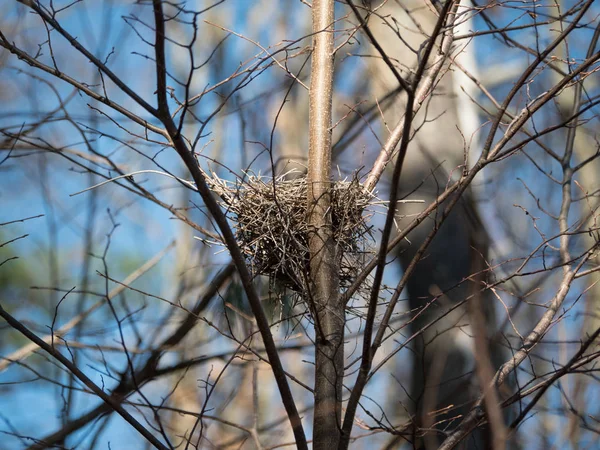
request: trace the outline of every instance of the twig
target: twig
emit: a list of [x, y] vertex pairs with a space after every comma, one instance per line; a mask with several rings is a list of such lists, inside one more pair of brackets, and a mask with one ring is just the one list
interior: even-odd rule
[[[105, 304], [108, 298], [109, 300], [117, 296], [126, 289], [126, 286], [132, 283], [158, 263], [168, 252], [175, 245], [174, 241], [133, 272], [127, 276], [122, 285], [120, 285], [111, 290], [107, 297], [98, 301], [85, 311], [72, 319], [54, 332], [40, 339], [47, 344], [57, 337], [62, 337], [78, 324], [99, 308]], [[0, 372], [5, 371], [13, 362], [21, 361], [26, 358], [39, 347], [35, 342], [31, 342], [3, 358], [4, 360], [0, 362]]]

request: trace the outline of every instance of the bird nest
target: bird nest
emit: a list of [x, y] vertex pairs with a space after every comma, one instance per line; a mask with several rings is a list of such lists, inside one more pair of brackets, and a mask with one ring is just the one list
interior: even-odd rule
[[[250, 174], [233, 182], [220, 179], [213, 173], [208, 179], [212, 189], [220, 198], [235, 226], [237, 240], [254, 274], [268, 276], [272, 286], [284, 287], [299, 293], [305, 292], [309, 261], [309, 237], [314, 230], [307, 220], [307, 177], [289, 179], [287, 174], [274, 178]], [[357, 179], [331, 182], [331, 209], [333, 238], [341, 261], [339, 274], [341, 287], [348, 287], [362, 266], [363, 257], [372, 241], [371, 228], [367, 223], [369, 216], [363, 213], [374, 197]]]

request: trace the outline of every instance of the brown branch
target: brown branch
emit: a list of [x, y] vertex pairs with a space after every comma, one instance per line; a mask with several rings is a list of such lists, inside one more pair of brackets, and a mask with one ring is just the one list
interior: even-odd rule
[[[579, 22], [587, 11], [593, 4], [595, 0], [589, 0], [581, 9], [570, 25], [551, 43], [539, 54], [518, 79], [511, 90], [505, 98], [493, 122], [489, 133], [483, 148], [483, 153], [486, 157], [492, 147], [496, 133], [500, 125], [505, 113], [513, 99], [526, 83], [528, 79], [541, 62], [545, 60], [558, 45], [565, 40], [570, 33], [579, 26]], [[499, 149], [506, 144], [507, 140], [508, 131], [513, 130], [517, 130], [519, 126], [517, 122], [513, 121], [514, 126], [510, 127], [505, 136], [495, 145], [495, 149]], [[531, 116], [527, 115], [527, 119]]]
[[[157, 110], [150, 105], [140, 96], [136, 93], [115, 74], [101, 61], [88, 50], [74, 37], [69, 34], [53, 16], [49, 15], [46, 11], [37, 1], [29, 0], [16, 0], [27, 6], [37, 13], [42, 19], [46, 23], [50, 25], [61, 35], [77, 50], [96, 66], [101, 72], [105, 74], [126, 94], [149, 113], [155, 115]], [[57, 69], [50, 69], [59, 73]]]
[[[434, 79], [428, 76], [422, 77], [437, 34], [441, 32], [442, 26], [448, 20], [449, 30], [451, 30], [460, 1], [447, 0], [444, 5], [427, 50], [419, 67], [411, 88], [407, 93], [408, 97], [407, 108], [404, 116], [388, 140], [385, 148], [380, 155], [366, 183], [367, 189], [373, 189], [391, 156], [396, 146], [400, 141], [400, 147], [392, 178], [388, 212], [381, 240], [379, 252], [374, 262], [377, 267], [370, 296], [364, 334], [361, 364], [358, 376], [346, 407], [339, 449], [344, 450], [348, 447], [355, 414], [363, 391], [369, 379], [369, 374], [376, 351], [375, 343], [372, 348], [371, 342], [380, 289], [383, 278], [388, 247], [395, 218], [395, 213], [398, 196], [398, 188], [403, 162], [408, 148], [410, 129], [415, 112], [414, 107], [420, 107], [419, 100], [423, 101], [430, 92], [433, 85]], [[438, 71], [431, 73], [435, 78], [446, 56], [443, 50], [433, 66], [439, 63]], [[386, 317], [389, 322], [395, 303], [391, 303], [386, 310]], [[378, 337], [380, 337], [387, 326], [386, 318], [379, 326]], [[403, 279], [407, 276], [405, 272]]]
[[[120, 404], [134, 391], [161, 374], [157, 369], [158, 363], [163, 354], [183, 340], [198, 321], [198, 316], [209, 304], [213, 298], [225, 285], [230, 279], [234, 272], [234, 265], [230, 264], [218, 273], [208, 285], [205, 291], [195, 306], [173, 333], [168, 337], [154, 350], [141, 367], [131, 378], [123, 377], [117, 387], [112, 390], [112, 399]], [[63, 440], [72, 433], [82, 428], [101, 415], [113, 410], [108, 403], [102, 403], [87, 413], [66, 423], [63, 428], [40, 440], [38, 444], [31, 446], [28, 450], [37, 450], [50, 447]]]
[[[172, 242], [166, 247], [125, 278], [122, 284], [110, 291], [107, 296], [98, 301], [85, 311], [70, 320], [57, 330], [41, 338], [42, 341], [49, 344], [56, 338], [64, 336], [72, 329], [84, 320], [91, 314], [106, 303], [106, 301], [114, 298], [124, 291], [126, 286], [132, 283], [156, 265], [167, 253], [176, 243]], [[0, 362], [0, 373], [8, 368], [11, 364], [21, 361], [26, 358], [39, 347], [35, 342], [31, 342], [7, 356]]]
[[[197, 161], [170, 115], [168, 103], [161, 102], [156, 114], [165, 127], [172, 144], [190, 173], [201, 197], [216, 223], [222, 235], [239, 275], [262, 337], [265, 348], [281, 397], [292, 427], [298, 448], [307, 449], [306, 439], [301, 421], [271, 332], [269, 324], [254, 286], [243, 255], [225, 215], [221, 209], [208, 186], [204, 175]], [[164, 29], [164, 24], [158, 23], [164, 21], [161, 0], [154, 0], [153, 4], [157, 30]], [[160, 49], [164, 45], [164, 34], [157, 33], [156, 39], [157, 55], [165, 61]], [[165, 67], [161, 68], [157, 60], [157, 71], [166, 71]], [[161, 75], [157, 75], [157, 82], [161, 83], [163, 79]]]
[[358, 9], [354, 4], [352, 0], [346, 0], [352, 10], [355, 16], [360, 21], [360, 27], [367, 36], [372, 45], [374, 46], [404, 91], [408, 91], [412, 88], [397, 70], [395, 66], [381, 46], [371, 31], [367, 23], [369, 15], [367, 15], [367, 19], [363, 18]]
[[131, 425], [149, 442], [156, 448], [162, 450], [167, 450], [171, 449], [160, 441], [134, 418], [131, 414], [126, 411], [119, 401], [112, 396], [108, 394], [90, 379], [74, 364], [51, 345], [47, 343], [32, 332], [28, 328], [2, 308], [0, 304], [0, 315], [9, 325], [22, 334], [57, 360], [62, 364], [85, 385]]
[[[569, 249], [570, 236], [569, 229], [569, 214], [572, 201], [572, 187], [573, 170], [571, 163], [573, 149], [572, 142], [576, 127], [569, 131], [565, 150], [561, 163], [563, 171], [562, 190], [562, 200], [558, 220], [560, 232], [560, 244], [559, 249], [563, 272], [563, 278], [557, 292], [554, 297], [549, 303], [546, 311], [526, 338], [521, 347], [512, 358], [503, 364], [496, 374], [489, 388], [494, 389], [502, 385], [510, 373], [516, 369], [525, 359], [534, 347], [539, 343], [550, 328], [570, 289], [576, 275], [592, 255], [596, 248], [593, 248], [585, 254], [574, 268]], [[514, 133], [526, 120], [520, 116], [528, 118], [544, 104], [552, 99], [566, 84], [599, 58], [600, 52], [593, 54], [598, 32], [592, 40], [594, 44], [588, 49], [586, 61], [564, 78], [540, 98], [540, 102], [536, 101], [515, 118], [504, 136], [488, 156], [484, 150], [482, 157], [486, 155], [488, 159], [494, 157], [510, 138], [509, 132]], [[456, 429], [440, 446], [441, 450], [451, 449], [458, 445], [479, 422], [482, 418], [479, 408], [484, 398], [480, 397], [475, 406]], [[540, 56], [548, 54], [548, 48], [557, 46], [560, 41], [566, 37], [591, 4], [589, 3], [583, 7], [577, 20], [560, 35]], [[582, 88], [578, 87], [575, 91], [575, 99], [573, 110], [574, 116], [580, 107], [580, 97]], [[489, 148], [497, 127], [492, 126], [485, 148]], [[503, 115], [510, 101], [507, 97], [504, 103], [497, 120]], [[536, 62], [528, 67], [525, 73], [530, 74], [541, 59], [539, 57]], [[509, 96], [516, 94], [520, 84], [514, 87]], [[520, 83], [524, 83], [528, 76], [524, 74], [520, 79]]]
[[0, 46], [5, 48], [32, 67], [39, 69], [52, 75], [64, 81], [73, 86], [90, 97], [122, 114], [131, 120], [145, 128], [166, 138], [166, 134], [164, 130], [153, 125], [112, 100], [95, 92], [80, 82], [72, 78], [66, 74], [40, 62], [13, 44], [12, 45], [0, 30]]
[[162, 8], [162, 0], [153, 0], [153, 9], [156, 29], [155, 30], [155, 38], [154, 51], [155, 49], [156, 80], [157, 88], [156, 93], [158, 101], [158, 113], [164, 113], [169, 111], [167, 99], [166, 68], [165, 43], [166, 38], [164, 18]]
[[[441, 70], [450, 52], [453, 41], [452, 27], [456, 18], [456, 11], [461, 1], [446, 1], [438, 21], [424, 52], [412, 85], [409, 92], [407, 110], [410, 105], [413, 116], [418, 112], [425, 101], [431, 94], [439, 76]], [[406, 128], [407, 113], [405, 113], [388, 137], [365, 182], [365, 187], [369, 190], [373, 190], [377, 184], [386, 167], [391, 160], [397, 146], [410, 128]], [[442, 32], [444, 24], [449, 28], [443, 35], [439, 53], [430, 64], [429, 58], [435, 45], [435, 40]], [[446, 19], [450, 6], [454, 4], [451, 19], [446, 23]]]
[[[558, 380], [565, 375], [575, 370], [579, 367], [592, 361], [600, 356], [598, 353], [583, 357], [586, 351], [596, 341], [600, 335], [600, 327], [594, 331], [580, 347], [573, 357], [562, 367], [554, 372], [551, 377], [530, 389], [524, 392], [519, 392], [518, 398], [522, 399], [536, 391], [538, 391], [534, 397], [513, 421], [510, 425], [510, 429], [515, 429], [525, 418], [528, 414], [554, 382]], [[510, 399], [511, 402], [518, 400], [516, 399]]]
[[[484, 282], [485, 266], [482, 257], [476, 250], [481, 247], [474, 242], [471, 252], [472, 266], [472, 272], [477, 282], [470, 287], [471, 295], [467, 302], [467, 308], [474, 340], [474, 354], [476, 366], [476, 373], [483, 392], [485, 410], [490, 427], [491, 441], [491, 449], [496, 450], [504, 450], [506, 446], [507, 434], [497, 389], [492, 382], [494, 373], [486, 329], [486, 319], [482, 303], [486, 299], [481, 295], [480, 284]], [[474, 235], [478, 232], [474, 230]]]
[[[564, 275], [559, 288], [549, 305], [547, 310], [538, 323], [526, 338], [523, 344], [510, 360], [504, 363], [495, 376], [492, 385], [497, 388], [502, 385], [509, 374], [519, 366], [528, 355], [536, 344], [539, 343], [552, 324], [555, 315], [563, 303], [574, 279], [575, 274], [578, 270], [571, 270], [567, 268], [567, 272]], [[446, 439], [439, 448], [439, 450], [450, 450], [457, 446], [461, 441], [467, 437], [483, 418], [481, 406], [483, 401], [483, 397], [480, 397], [470, 412], [465, 417], [461, 423]], [[585, 257], [582, 263], [588, 259]]]

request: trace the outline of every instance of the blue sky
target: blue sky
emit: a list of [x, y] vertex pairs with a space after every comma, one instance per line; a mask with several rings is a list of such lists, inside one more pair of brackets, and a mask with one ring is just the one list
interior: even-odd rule
[[[36, 286], [50, 286], [53, 282], [46, 253], [53, 242], [58, 246], [59, 286], [69, 288], [79, 281], [86, 221], [91, 207], [96, 210], [94, 255], [101, 255], [114, 219], [119, 226], [112, 235], [108, 261], [111, 275], [121, 280], [135, 267], [163, 248], [181, 233], [181, 224], [166, 211], [111, 184], [98, 188], [95, 193], [73, 194], [99, 181], [79, 172], [75, 164], [50, 154], [46, 165], [41, 158], [17, 158], [7, 161], [0, 169], [0, 223], [41, 214], [46, 217], [1, 228], [3, 239], [26, 233], [30, 236], [11, 245], [9, 251], [22, 259]], [[143, 21], [151, 21], [148, 8], [126, 2], [83, 2], [57, 16], [71, 34], [103, 60], [110, 54], [110, 67], [141, 95], [153, 104], [154, 80], [152, 62], [137, 54], [150, 54], [150, 50], [124, 22], [123, 17], [134, 14]], [[101, 107], [116, 123], [94, 113], [88, 105], [94, 103], [80, 95], [75, 95], [67, 107], [74, 120], [87, 126], [91, 147], [99, 153], [109, 155], [132, 170], [157, 168], [146, 156], [158, 154], [155, 161], [175, 175], [186, 176], [176, 155], [155, 145], [151, 147], [135, 144], [142, 157], [107, 135], [113, 135], [124, 141], [131, 137], [118, 127], [127, 121], [117, 114]], [[40, 75], [14, 58], [9, 58], [2, 71], [7, 74], [0, 83], [3, 106], [0, 112], [0, 126], [11, 125], [16, 132], [23, 123], [56, 107], [56, 99], [52, 90], [25, 73]], [[0, 411], [20, 433], [31, 432], [30, 424], [36, 422], [35, 436], [45, 435], [59, 425], [61, 403], [56, 389], [43, 382], [33, 382], [16, 389], [0, 387]], [[207, 132], [227, 131], [201, 139], [200, 146], [208, 144], [206, 155], [216, 152], [223, 163], [239, 167], [241, 116], [232, 113], [224, 116], [222, 123], [209, 126]], [[232, 36], [224, 43], [225, 61], [223, 67], [202, 73], [194, 86], [201, 87], [214, 83], [259, 52], [252, 44]], [[12, 6], [4, 20], [9, 23], [17, 21], [22, 28], [15, 36], [24, 45], [32, 48], [43, 39], [45, 31], [32, 15], [25, 13], [22, 6]], [[75, 58], [67, 43], [54, 35], [53, 50], [59, 67], [75, 67], [80, 77], [91, 84], [99, 82], [93, 66], [81, 56]], [[29, 296], [29, 291], [23, 288], [12, 301], [17, 317], [44, 324], [35, 330], [42, 334], [52, 319], [47, 310], [58, 297], [56, 293], [48, 295], [54, 299], [35, 308], [17, 296]], [[161, 280], [174, 275], [176, 256], [173, 252], [136, 285], [159, 295], [172, 293], [173, 289]], [[45, 125], [38, 134], [73, 150], [88, 151], [74, 125], [62, 122]], [[139, 445], [139, 436], [114, 413], [104, 434], [112, 449], [124, 449]], [[495, 209], [502, 209], [524, 190], [516, 178], [535, 179], [533, 186], [544, 192], [547, 187], [532, 166], [524, 164], [516, 171], [497, 173], [511, 179], [507, 189], [507, 200]], [[496, 65], [499, 59], [509, 54], [495, 37], [477, 38], [476, 45], [478, 61], [483, 68]], [[135, 177], [167, 201], [180, 199], [182, 188], [173, 180], [153, 174], [146, 174]], [[241, 102], [272, 91], [282, 79], [268, 70], [241, 92]], [[250, 34], [257, 31], [247, 23], [251, 2], [237, 0], [227, 5], [236, 32]], [[519, 25], [532, 19], [515, 8], [495, 17], [499, 21]], [[0, 376], [0, 384], [30, 377], [24, 369], [12, 368]], [[575, 309], [565, 324], [567, 335], [577, 335], [581, 321]], [[218, 97], [211, 93], [197, 111], [203, 118], [215, 107]], [[307, 15], [309, 11], [301, 2], [286, 1], [287, 14]], [[83, 411], [97, 404], [97, 399], [83, 395], [77, 397], [77, 412]], [[43, 77], [65, 98], [72, 88], [47, 76]], [[262, 43], [277, 42], [270, 29], [265, 28], [253, 36]], [[21, 448], [16, 438], [5, 436], [0, 447], [7, 450]], [[271, 111], [267, 100], [257, 100], [250, 114]], [[163, 304], [148, 309], [144, 314], [151, 329], [156, 310], [165, 311]], [[125, 95], [109, 85], [111, 99], [129, 105]], [[267, 142], [270, 130], [262, 129], [246, 139]], [[225, 254], [211, 256], [209, 271], [226, 260]], [[586, 52], [583, 46], [571, 45], [572, 56], [579, 59]], [[69, 319], [72, 307], [67, 301], [58, 322]], [[343, 92], [352, 77], [339, 77], [338, 92]], [[526, 30], [512, 35], [527, 42], [531, 40], [530, 32]], [[7, 354], [24, 341], [13, 341], [1, 349]], [[44, 63], [51, 63], [48, 46], [42, 46]], [[281, 35], [299, 35], [299, 29], [278, 30]], [[88, 367], [85, 371], [101, 384], [100, 374]], [[492, 91], [499, 96], [511, 87], [509, 83]], [[577, 38], [589, 39], [590, 30], [579, 30]], [[91, 275], [96, 289], [102, 289], [102, 280]], [[549, 398], [560, 405], [559, 394], [555, 389]], [[375, 388], [369, 393], [383, 398], [386, 393]], [[103, 267], [96, 257], [91, 273]], [[138, 106], [132, 111], [151, 120]], [[354, 61], [344, 62], [346, 71], [351, 71]], [[100, 128], [105, 135], [90, 133], [91, 128]], [[386, 272], [390, 280], [397, 278], [397, 272]], [[263, 11], [278, 17], [282, 11]], [[261, 147], [249, 145], [256, 155]], [[206, 31], [209, 25], [200, 22], [201, 30]], [[141, 301], [137, 295], [131, 294], [134, 303]], [[475, 24], [483, 30], [484, 24], [478, 19]], [[198, 50], [198, 61], [207, 50]], [[8, 430], [0, 419], [0, 430]], [[276, 146], [286, 144], [276, 138]], [[192, 213], [197, 218], [203, 217], [197, 211]], [[161, 390], [151, 391], [157, 397]], [[263, 123], [273, 123], [271, 117]], [[110, 316], [102, 315], [100, 322]]]

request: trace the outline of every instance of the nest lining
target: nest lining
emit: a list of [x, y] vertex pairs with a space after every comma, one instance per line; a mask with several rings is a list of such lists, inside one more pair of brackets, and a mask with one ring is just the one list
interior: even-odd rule
[[[228, 209], [228, 216], [235, 223], [236, 238], [254, 273], [268, 276], [272, 285], [279, 285], [297, 292], [303, 292], [309, 263], [308, 258], [309, 252], [308, 245], [311, 227], [307, 222], [307, 178], [286, 179], [287, 174], [274, 178], [250, 174], [243, 180], [238, 179], [234, 182], [219, 179], [213, 172], [212, 177], [207, 177], [212, 189], [221, 199], [222, 204]], [[356, 179], [331, 182], [331, 207], [333, 235], [341, 260], [339, 276], [341, 287], [348, 287], [361, 267], [360, 261], [372, 239], [371, 228], [367, 224], [368, 218], [363, 213], [374, 197]]]

